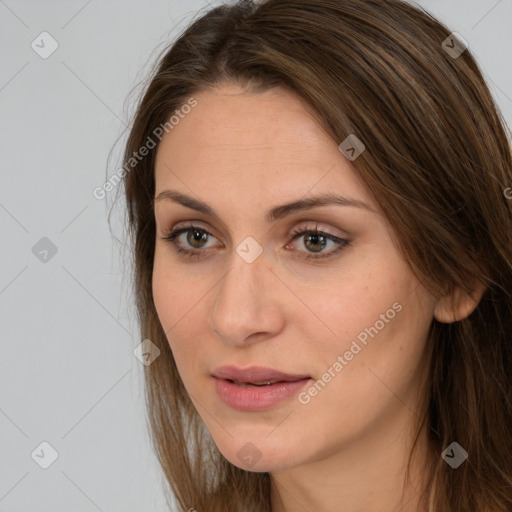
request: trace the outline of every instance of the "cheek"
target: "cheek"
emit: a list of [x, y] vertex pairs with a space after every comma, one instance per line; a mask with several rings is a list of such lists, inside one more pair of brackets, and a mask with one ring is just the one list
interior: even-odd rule
[[180, 287], [171, 286], [171, 275], [167, 272], [159, 257], [155, 256], [152, 279], [152, 291], [155, 307], [164, 331], [167, 333], [174, 323], [173, 319], [176, 314], [175, 306], [179, 303], [178, 299]]
[[183, 298], [184, 292], [183, 287], [180, 282], [173, 272], [169, 271], [159, 258], [156, 255], [154, 264], [152, 280], [152, 290], [155, 307], [163, 330], [175, 356], [175, 358], [179, 348], [176, 343], [176, 332], [186, 317], [187, 303]]
[[[407, 292], [401, 296], [396, 293], [383, 294], [379, 300], [356, 318], [348, 316], [338, 320], [340, 334], [330, 346], [326, 343], [322, 344], [323, 356], [327, 369], [338, 362], [335, 369], [338, 376], [334, 379], [332, 400], [338, 400], [340, 406], [349, 407], [351, 415], [370, 414], [372, 410], [378, 410], [385, 403], [398, 397], [407, 402], [407, 398], [423, 369], [425, 344], [432, 319], [428, 294], [422, 289], [419, 293]], [[365, 404], [364, 409], [359, 409], [361, 404]]]
[[184, 320], [188, 312], [200, 299], [203, 294], [198, 287], [200, 283], [194, 282], [188, 275], [186, 270], [169, 262], [169, 258], [166, 254], [166, 247], [161, 248], [157, 242], [154, 261], [152, 280], [152, 289], [155, 306], [162, 325], [168, 334], [172, 333]]
[[366, 330], [377, 324], [378, 331], [389, 331], [389, 327], [400, 314], [397, 310], [414, 285], [414, 281], [406, 277], [402, 271], [402, 278], [395, 269], [380, 267], [374, 262], [367, 261], [356, 268], [352, 266], [349, 272], [339, 274], [321, 289], [316, 289], [314, 293], [303, 296], [308, 297], [307, 303], [310, 313], [297, 315], [297, 320], [311, 326], [318, 325], [320, 337], [326, 341], [323, 346], [333, 349], [338, 353], [342, 353], [349, 349], [352, 341], [359, 335], [362, 342], [370, 336]]
[[[303, 425], [307, 423], [312, 431], [328, 431], [327, 425], [339, 434], [338, 440], [358, 437], [382, 423], [389, 414], [411, 414], [416, 409], [419, 389], [419, 377], [423, 368], [424, 337], [428, 327], [427, 321], [420, 328], [411, 317], [416, 310], [407, 303], [377, 334], [369, 328], [375, 324], [374, 319], [370, 326], [347, 320], [347, 327], [342, 326], [342, 318], [338, 322], [340, 329], [352, 331], [348, 336], [342, 334], [330, 343], [324, 342], [316, 347], [308, 359], [322, 363], [317, 365], [316, 383], [304, 391], [310, 395], [310, 403], [307, 396], [303, 395], [301, 405], [296, 407], [301, 414]], [[359, 342], [358, 333], [367, 333], [366, 344]]]
[[[329, 369], [337, 375], [332, 381], [342, 382], [348, 392], [358, 395], [370, 393], [373, 386], [380, 386], [378, 376], [384, 375], [392, 386], [400, 387], [405, 379], [409, 381], [422, 360], [425, 341], [433, 315], [433, 300], [405, 264], [390, 255], [386, 267], [375, 260], [374, 265], [365, 265], [366, 271], [331, 284], [322, 294], [315, 295], [315, 300], [309, 303], [310, 307], [322, 321], [322, 335], [317, 337], [315, 343], [304, 347], [309, 359], [318, 361], [317, 369], [320, 379]], [[311, 339], [313, 332], [313, 323], [305, 318], [303, 328], [311, 333], [303, 339]], [[341, 363], [337, 356], [343, 357]]]
[[199, 289], [198, 284], [186, 275], [183, 270], [173, 269], [156, 250], [152, 280], [152, 290], [155, 307], [161, 324], [181, 375], [189, 372], [188, 368], [197, 360], [198, 348], [205, 335], [204, 329], [197, 321], [197, 314], [202, 308], [201, 301], [206, 299], [207, 289]]

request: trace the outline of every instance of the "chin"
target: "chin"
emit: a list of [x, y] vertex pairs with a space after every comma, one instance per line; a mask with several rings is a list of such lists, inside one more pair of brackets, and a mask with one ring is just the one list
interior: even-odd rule
[[230, 442], [228, 446], [217, 445], [223, 456], [232, 464], [246, 471], [259, 472], [273, 472], [297, 466], [304, 463], [305, 456], [303, 447], [299, 446], [293, 446], [289, 443], [284, 445], [285, 440], [278, 437], [272, 440], [264, 438], [268, 435], [268, 428], [265, 433], [254, 437], [252, 442], [248, 436], [246, 441], [237, 440]]

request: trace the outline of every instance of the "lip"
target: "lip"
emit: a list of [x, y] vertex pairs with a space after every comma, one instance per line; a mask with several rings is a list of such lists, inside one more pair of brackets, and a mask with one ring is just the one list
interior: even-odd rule
[[230, 380], [247, 383], [255, 383], [272, 381], [285, 382], [290, 382], [305, 379], [309, 379], [310, 375], [300, 374], [289, 374], [273, 369], [265, 367], [254, 366], [243, 369], [232, 366], [223, 366], [216, 369], [212, 374], [213, 376], [221, 379]]
[[[221, 400], [231, 408], [241, 411], [262, 411], [270, 408], [293, 396], [311, 380], [311, 376], [287, 374], [273, 369], [261, 367], [253, 367], [242, 369], [230, 366], [216, 369], [213, 373], [216, 391]], [[265, 382], [266, 381], [276, 381], [274, 384], [256, 387], [245, 387], [244, 384], [251, 383]]]

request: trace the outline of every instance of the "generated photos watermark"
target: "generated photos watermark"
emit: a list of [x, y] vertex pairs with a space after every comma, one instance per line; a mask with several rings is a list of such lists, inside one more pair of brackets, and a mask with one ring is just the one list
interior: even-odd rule
[[[380, 315], [379, 320], [376, 321], [373, 326], [366, 328], [357, 335], [357, 340], [353, 340], [349, 349], [343, 355], [339, 355], [336, 360], [320, 378], [306, 390], [302, 392], [298, 395], [298, 400], [301, 404], [306, 405], [311, 402], [311, 398], [317, 396], [319, 392], [323, 390], [329, 382], [345, 368], [354, 357], [355, 355], [359, 354], [364, 346], [367, 346], [369, 336], [373, 339], [403, 308], [399, 302], [394, 302], [392, 306], [385, 313]], [[359, 346], [358, 340], [363, 346]]]
[[185, 118], [198, 103], [196, 99], [192, 97], [178, 109], [176, 109], [174, 114], [165, 123], [161, 123], [158, 127], [153, 130], [152, 134], [159, 142], [155, 141], [151, 135], [147, 137], [146, 141], [128, 160], [123, 166], [119, 169], [101, 186], [95, 187], [92, 192], [95, 199], [100, 200], [106, 198], [106, 193], [111, 192], [134, 167], [154, 149], [162, 138], [164, 133], [169, 133], [173, 128], [179, 124], [180, 120]]

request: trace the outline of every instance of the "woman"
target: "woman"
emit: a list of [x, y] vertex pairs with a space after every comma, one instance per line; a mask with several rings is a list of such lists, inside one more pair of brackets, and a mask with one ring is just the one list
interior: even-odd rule
[[160, 356], [146, 366], [147, 402], [153, 443], [181, 511], [271, 511], [488, 512], [512, 510], [512, 343], [512, 229], [511, 214], [512, 158], [506, 128], [474, 59], [461, 38], [424, 11], [397, 0], [272, 0], [216, 7], [196, 20], [163, 55], [138, 107], [126, 147], [125, 191], [135, 259], [134, 278], [141, 334], [160, 350]]

